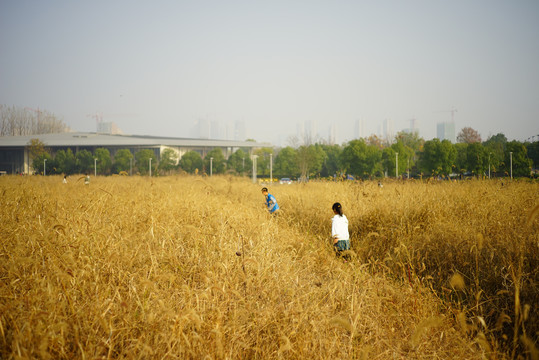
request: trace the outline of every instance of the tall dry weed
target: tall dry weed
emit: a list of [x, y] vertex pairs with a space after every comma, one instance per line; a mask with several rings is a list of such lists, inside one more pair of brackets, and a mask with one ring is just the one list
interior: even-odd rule
[[[536, 348], [529, 345], [538, 342], [539, 322], [535, 304], [539, 303], [539, 257], [538, 184], [522, 181], [507, 182], [497, 181], [481, 181], [426, 183], [420, 182], [389, 182], [381, 189], [371, 182], [328, 184], [310, 184], [310, 196], [298, 189], [284, 188], [281, 196], [286, 202], [283, 206], [293, 206], [297, 202], [303, 205], [294, 215], [300, 217], [308, 217], [316, 232], [323, 231], [326, 214], [312, 212], [313, 205], [305, 202], [308, 197], [329, 208], [333, 201], [341, 201], [351, 224], [352, 247], [358, 253], [361, 262], [369, 265], [372, 272], [381, 272], [414, 286], [418, 284], [431, 287], [449, 311], [462, 311], [473, 325], [474, 331], [468, 333], [481, 344], [489, 344], [489, 351], [499, 351], [512, 356], [536, 353]], [[450, 287], [450, 281], [456, 273], [463, 281], [459, 287]], [[524, 308], [528, 309], [524, 318]]]
[[[0, 358], [49, 358], [293, 358], [480, 358], [487, 353], [502, 357], [489, 320], [484, 328], [478, 328], [473, 303], [487, 311], [493, 303], [487, 286], [497, 277], [482, 268], [487, 264], [500, 267], [507, 294], [498, 295], [500, 299], [514, 298], [514, 282], [519, 281], [520, 318], [517, 333], [522, 339], [515, 346], [517, 352], [533, 343], [533, 334], [528, 329], [535, 312], [525, 304], [537, 294], [530, 286], [530, 253], [518, 252], [521, 246], [502, 247], [504, 237], [526, 242], [538, 225], [534, 219], [526, 232], [508, 230], [514, 225], [526, 224], [526, 214], [513, 213], [512, 225], [502, 225], [508, 217], [507, 207], [525, 211], [533, 205], [526, 193], [538, 188], [522, 186], [499, 198], [487, 187], [387, 184], [382, 190], [370, 183], [314, 183], [270, 188], [282, 207], [281, 217], [271, 217], [264, 208], [260, 187], [245, 180], [230, 177], [96, 178], [87, 186], [75, 180], [63, 185], [59, 177], [5, 177], [0, 178], [0, 190], [2, 194], [0, 266]], [[354, 260], [346, 264], [335, 258], [329, 240], [331, 204], [340, 200], [350, 220]], [[465, 290], [445, 292], [450, 277], [457, 271], [464, 277]], [[508, 320], [501, 322], [501, 333], [515, 323], [510, 300], [502, 307]], [[471, 200], [489, 199], [483, 206], [469, 205], [463, 198], [472, 190], [486, 193]], [[459, 309], [470, 331], [461, 331], [452, 313]], [[479, 285], [486, 296], [470, 303], [470, 292]], [[484, 236], [481, 247], [472, 248], [479, 232]], [[458, 294], [461, 302], [458, 308], [453, 301]], [[431, 286], [445, 302], [433, 295]], [[496, 221], [485, 227], [485, 219]], [[513, 266], [523, 257], [520, 268]]]

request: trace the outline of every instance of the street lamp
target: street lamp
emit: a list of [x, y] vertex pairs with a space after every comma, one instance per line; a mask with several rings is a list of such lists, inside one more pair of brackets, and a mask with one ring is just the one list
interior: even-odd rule
[[270, 153], [270, 183], [274, 182], [273, 181], [272, 172], [272, 155], [274, 154]]
[[396, 178], [398, 178], [398, 154], [400, 153], [396, 152]]
[[47, 159], [45, 157], [44, 162], [44, 172], [43, 173], [45, 177], [46, 175], [46, 163]]
[[252, 181], [254, 183], [256, 183], [257, 176], [256, 172], [257, 168], [257, 159], [258, 155], [252, 155], [253, 161]]
[[510, 176], [511, 180], [513, 179], [512, 172], [512, 153], [514, 152], [510, 152]]
[[149, 176], [151, 177], [152, 176], [151, 173], [151, 163], [152, 159], [150, 156], [149, 161]]
[[132, 176], [132, 160], [134, 159], [130, 158], [129, 161], [130, 159], [130, 176]]
[[94, 177], [98, 176], [97, 175], [96, 166], [97, 158], [94, 158]]
[[213, 157], [210, 157], [210, 178], [212, 175], [212, 169]]
[[492, 153], [489, 153], [488, 164], [488, 178], [491, 179], [491, 175], [490, 162], [490, 157]]

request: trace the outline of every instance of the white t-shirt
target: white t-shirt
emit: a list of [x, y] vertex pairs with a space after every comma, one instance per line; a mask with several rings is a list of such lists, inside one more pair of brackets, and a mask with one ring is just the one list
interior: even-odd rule
[[339, 240], [349, 240], [348, 224], [348, 220], [346, 216], [344, 214], [341, 216], [337, 214], [332, 218], [332, 237], [335, 238], [335, 237]]

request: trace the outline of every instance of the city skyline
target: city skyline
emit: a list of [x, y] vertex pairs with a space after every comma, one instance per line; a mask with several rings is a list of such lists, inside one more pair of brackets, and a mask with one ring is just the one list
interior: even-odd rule
[[46, 110], [56, 115], [75, 131], [96, 131], [93, 114], [101, 114], [104, 122], [114, 122], [125, 134], [188, 137], [195, 122], [201, 118], [227, 125], [244, 120], [248, 137], [259, 141], [285, 145], [288, 138], [297, 134], [296, 123], [314, 121], [322, 138], [329, 138], [329, 127], [334, 124], [334, 141], [339, 144], [355, 138], [357, 120], [362, 121], [362, 135], [383, 134], [384, 122], [391, 121], [392, 134], [409, 127], [410, 119], [416, 119], [419, 134], [427, 140], [436, 137], [437, 124], [453, 120], [456, 132], [465, 127], [475, 128], [483, 139], [502, 132], [509, 139], [525, 140], [539, 131], [539, 2], [531, 0], [512, 2], [493, 0], [438, 2], [411, 1], [359, 2], [345, 0], [335, 3], [316, 0], [312, 1], [256, 3], [241, 0], [198, 2], [161, 0], [152, 3], [119, 1], [72, 2], [67, 0], [53, 0], [45, 2], [0, 1], [0, 105]]

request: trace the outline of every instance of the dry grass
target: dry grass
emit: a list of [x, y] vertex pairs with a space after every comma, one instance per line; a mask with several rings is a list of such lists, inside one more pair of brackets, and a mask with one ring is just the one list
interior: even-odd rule
[[[382, 190], [370, 183], [351, 184], [315, 183], [270, 188], [284, 210], [281, 217], [273, 218], [265, 212], [259, 186], [240, 179], [219, 177], [94, 178], [89, 186], [74, 180], [64, 186], [60, 177], [0, 177], [1, 206], [0, 291], [0, 359], [23, 358], [122, 358], [207, 359], [267, 358], [328, 359], [366, 358], [457, 359], [507, 356], [500, 350], [533, 351], [537, 335], [530, 323], [536, 321], [537, 287], [537, 219], [532, 216], [538, 190], [537, 184], [466, 183], [462, 184], [387, 184]], [[328, 243], [332, 202], [340, 200], [351, 223], [352, 245], [358, 256], [346, 265], [335, 258]], [[503, 299], [508, 302], [499, 308], [505, 315], [498, 330], [480, 323], [478, 315]], [[463, 290], [450, 289], [450, 278], [456, 272], [462, 275]], [[517, 333], [516, 345], [500, 336], [506, 327]], [[476, 302], [469, 298], [478, 289], [482, 290]], [[494, 287], [507, 291], [492, 296]]]
[[290, 223], [299, 223], [314, 234], [320, 234], [324, 229], [324, 213], [315, 212], [316, 202], [323, 203], [327, 207], [335, 198], [342, 203], [349, 218], [353, 219], [351, 226], [352, 247], [359, 257], [359, 262], [369, 265], [371, 273], [380, 272], [392, 278], [407, 282], [413, 287], [418, 285], [432, 288], [444, 305], [446, 314], [453, 313], [468, 336], [480, 342], [495, 353], [502, 352], [513, 358], [522, 355], [538, 359], [539, 319], [536, 308], [539, 303], [539, 203], [537, 198], [539, 184], [526, 181], [468, 181], [464, 182], [390, 182], [380, 189], [373, 182], [336, 184], [330, 183], [309, 184], [310, 192], [316, 186], [316, 200], [307, 201], [305, 194], [284, 187], [281, 195], [283, 207], [299, 206], [290, 213]]

